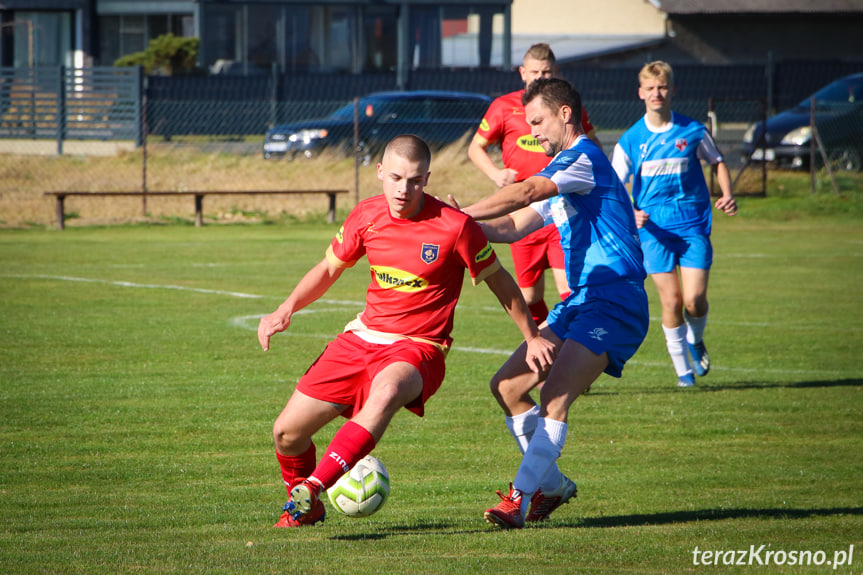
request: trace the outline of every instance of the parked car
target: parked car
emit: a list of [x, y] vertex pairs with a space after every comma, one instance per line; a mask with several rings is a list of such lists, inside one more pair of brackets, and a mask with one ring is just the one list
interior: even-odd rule
[[[827, 85], [802, 101], [796, 106], [773, 116], [766, 121], [766, 132], [760, 122], [749, 128], [743, 139], [743, 150], [744, 160], [776, 162], [782, 167], [808, 169], [810, 161], [810, 142], [812, 135], [810, 124], [811, 97], [815, 98], [815, 124], [831, 165], [839, 169], [858, 171], [863, 167], [863, 72], [843, 77]], [[820, 152], [816, 150], [817, 165], [822, 163]], [[760, 142], [764, 133], [764, 143]]]
[[[403, 133], [413, 133], [423, 138], [431, 147], [439, 147], [458, 141], [465, 133], [475, 130], [492, 99], [482, 94], [444, 91], [403, 91], [374, 93], [359, 99], [358, 111], [359, 147], [366, 159], [379, 152], [391, 138]], [[266, 132], [263, 149], [264, 158], [304, 156], [311, 157], [326, 148], [335, 148], [350, 154], [353, 147], [354, 131], [354, 103], [352, 102], [325, 118], [275, 126]]]

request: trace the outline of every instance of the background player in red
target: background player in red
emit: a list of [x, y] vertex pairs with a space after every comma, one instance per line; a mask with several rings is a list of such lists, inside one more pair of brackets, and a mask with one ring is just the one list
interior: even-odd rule
[[[531, 127], [526, 123], [522, 98], [523, 89], [499, 97], [491, 104], [469, 146], [468, 155], [472, 162], [499, 187], [523, 180], [540, 172], [551, 160], [531, 134]], [[569, 291], [564, 270], [564, 257], [559, 241], [559, 235], [554, 225], [549, 225], [510, 245], [517, 282], [537, 324], [545, 320], [549, 310], [544, 300], [545, 284], [544, 275], [545, 269], [552, 269], [557, 290], [563, 299]], [[528, 48], [519, 70], [525, 88], [538, 78], [547, 78], [556, 73], [556, 58], [548, 43], [537, 43]], [[601, 148], [587, 114], [582, 110], [582, 126], [584, 133]], [[498, 168], [486, 149], [493, 144], [500, 144], [504, 168]]]
[[[556, 349], [540, 333], [512, 276], [500, 264], [479, 225], [467, 215], [424, 193], [429, 176], [430, 154], [427, 144], [413, 135], [396, 136], [387, 146], [377, 171], [384, 193], [363, 201], [354, 208], [326, 251], [325, 257], [303, 277], [284, 303], [274, 312], [262, 318], [258, 330], [259, 344], [268, 351], [271, 336], [288, 328], [293, 314], [320, 298], [342, 273], [365, 255], [369, 261], [371, 276], [364, 309], [326, 349], [303, 376], [272, 428], [276, 452], [289, 497], [276, 527], [298, 527], [323, 521], [326, 512], [319, 495], [375, 447], [395, 413], [404, 407], [422, 417], [425, 403], [438, 389], [445, 375], [445, 355], [450, 346], [454, 312], [467, 268], [474, 285], [485, 281], [521, 331], [527, 344], [526, 362], [537, 373], [551, 365]], [[339, 415], [349, 418], [333, 437], [317, 467], [313, 434]]]

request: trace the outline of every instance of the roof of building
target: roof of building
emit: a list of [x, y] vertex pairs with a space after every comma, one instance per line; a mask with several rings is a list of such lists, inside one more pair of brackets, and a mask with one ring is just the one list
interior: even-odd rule
[[608, 35], [604, 36], [586, 35], [550, 35], [546, 36], [528, 35], [513, 35], [511, 42], [512, 65], [516, 66], [520, 65], [525, 54], [532, 44], [539, 42], [546, 42], [551, 46], [558, 62], [562, 62], [593, 58], [632, 49], [640, 48], [660, 43], [664, 39], [664, 35]]
[[668, 14], [675, 15], [700, 14], [741, 13], [777, 14], [782, 13], [838, 13], [863, 12], [863, 0], [714, 0], [649, 0], [656, 8]]

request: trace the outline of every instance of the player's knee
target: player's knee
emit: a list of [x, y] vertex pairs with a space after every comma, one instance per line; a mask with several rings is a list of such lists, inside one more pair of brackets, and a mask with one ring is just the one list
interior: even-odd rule
[[501, 398], [500, 391], [500, 386], [501, 382], [499, 378], [495, 375], [491, 380], [489, 386], [490, 386], [490, 390], [493, 395], [499, 402]]
[[521, 390], [514, 379], [504, 377], [497, 373], [492, 379], [490, 383], [490, 389], [492, 394], [501, 406], [506, 406], [518, 400], [523, 395]]
[[678, 313], [683, 309], [684, 301], [680, 293], [669, 293], [663, 295], [661, 303], [664, 310], [671, 312], [676, 312]]
[[287, 427], [279, 420], [274, 423], [273, 432], [274, 445], [279, 452], [285, 454], [291, 454], [299, 450], [307, 439], [295, 430]]

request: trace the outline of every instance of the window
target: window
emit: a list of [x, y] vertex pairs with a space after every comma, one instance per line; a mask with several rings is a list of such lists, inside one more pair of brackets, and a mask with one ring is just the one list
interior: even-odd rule
[[194, 35], [194, 21], [192, 16], [188, 14], [166, 14], [144, 15], [103, 15], [99, 17], [99, 65], [110, 66], [120, 57], [146, 50], [151, 40], [163, 34], [172, 33], [176, 36], [189, 37]]
[[371, 6], [364, 9], [363, 22], [363, 28], [365, 48], [364, 50], [363, 69], [368, 71], [387, 70], [394, 70], [397, 64], [397, 20], [395, 7], [379, 7]]
[[502, 34], [504, 5], [475, 7], [456, 5], [444, 5], [442, 6], [412, 6], [410, 32], [411, 50], [410, 55], [412, 68], [467, 67], [488, 67], [494, 64], [499, 65], [502, 61]]
[[19, 11], [15, 13], [14, 30], [13, 66], [20, 67], [72, 65], [72, 23], [71, 12], [29, 12]]
[[277, 61], [277, 26], [279, 22], [280, 9], [276, 6], [258, 5], [253, 5], [248, 7], [248, 55], [249, 65], [268, 72], [271, 68], [273, 63]]

